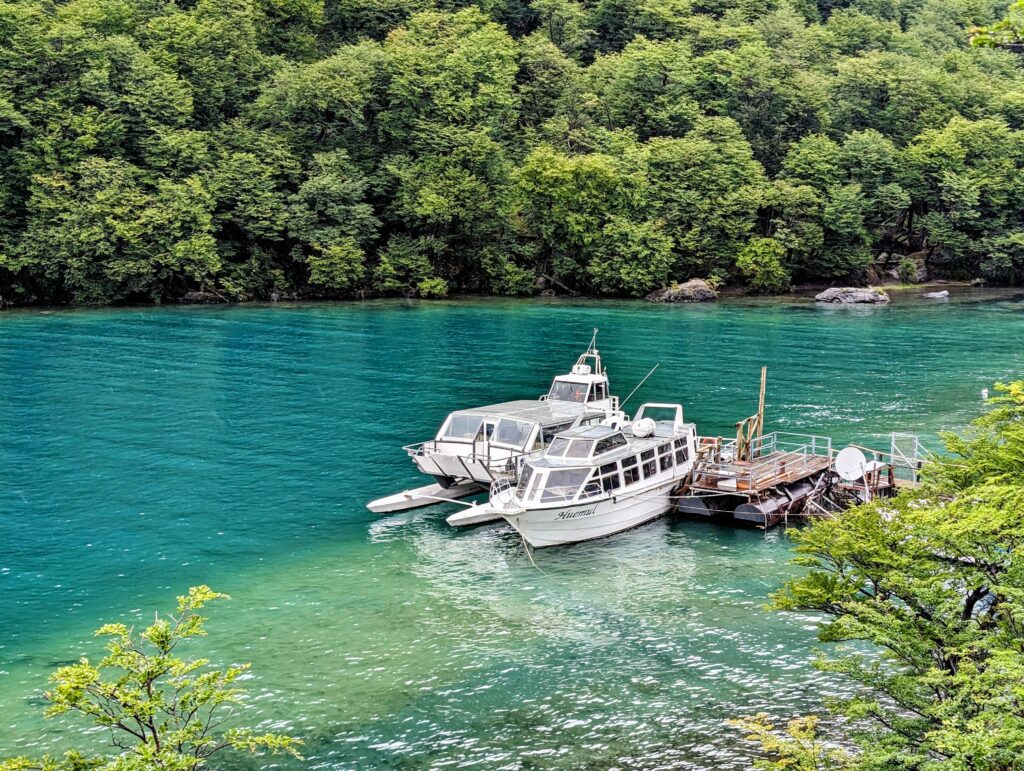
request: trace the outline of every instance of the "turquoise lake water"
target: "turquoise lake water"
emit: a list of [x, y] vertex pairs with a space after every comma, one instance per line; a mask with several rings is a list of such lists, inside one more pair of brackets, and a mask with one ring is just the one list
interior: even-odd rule
[[367, 500], [421, 483], [400, 445], [429, 438], [450, 409], [540, 394], [586, 345], [595, 326], [616, 394], [625, 395], [656, 362], [662, 365], [629, 406], [648, 400], [681, 401], [702, 434], [729, 434], [735, 421], [755, 411], [760, 365], [769, 364], [768, 428], [813, 432], [885, 447], [888, 431], [914, 431], [933, 447], [938, 429], [960, 429], [983, 409], [979, 391], [996, 381], [1024, 377], [1024, 301], [1012, 295], [965, 292], [946, 302], [904, 300], [887, 307], [825, 308], [810, 302], [736, 301], [704, 306], [492, 300], [3, 313], [0, 322], [0, 754], [40, 754], [104, 740], [72, 721], [41, 720], [42, 690], [53, 667], [100, 650], [90, 633], [103, 621], [143, 622], [192, 584], [207, 583], [234, 598], [211, 609], [210, 637], [195, 649], [220, 662], [253, 661], [248, 721], [304, 736], [309, 768], [640, 768], [747, 768], [753, 750], [723, 721], [762, 710], [784, 718], [819, 709], [823, 698], [848, 686], [808, 668], [814, 644], [813, 619], [762, 610], [766, 597], [793, 573], [786, 534], [666, 519], [602, 541], [536, 552], [537, 571], [507, 526], [448, 529], [443, 506], [379, 519], [363, 508]]

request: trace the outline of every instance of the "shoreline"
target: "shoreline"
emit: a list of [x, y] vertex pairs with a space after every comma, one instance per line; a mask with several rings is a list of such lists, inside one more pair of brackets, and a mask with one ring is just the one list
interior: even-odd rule
[[[775, 304], [820, 305], [824, 307], [865, 307], [856, 303], [845, 305], [814, 302], [814, 295], [830, 287], [824, 284], [795, 286], [790, 292], [778, 294], [754, 294], [735, 288], [722, 290], [718, 299], [701, 302], [660, 303], [647, 301], [642, 297], [615, 297], [591, 295], [538, 295], [520, 296], [465, 293], [442, 298], [430, 298], [383, 296], [356, 298], [312, 297], [206, 302], [169, 301], [165, 302], [97, 305], [0, 305], [0, 314], [32, 312], [46, 314], [70, 311], [84, 311], [173, 308], [275, 307], [315, 306], [340, 304], [356, 306], [381, 303], [386, 304], [401, 303], [418, 306], [469, 305], [487, 302], [559, 304], [642, 304], [646, 306], [684, 307], [744, 304]], [[933, 303], [964, 298], [1002, 300], [1024, 297], [1024, 286], [994, 285], [976, 285], [968, 282], [935, 281], [921, 284], [880, 284], [875, 286], [890, 294], [891, 302], [872, 306], [881, 307], [906, 304], [912, 300]], [[924, 298], [925, 292], [950, 290], [950, 298]]]

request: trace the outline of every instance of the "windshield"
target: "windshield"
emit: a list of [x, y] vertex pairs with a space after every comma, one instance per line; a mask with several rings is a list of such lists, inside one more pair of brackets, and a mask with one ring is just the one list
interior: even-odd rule
[[533, 467], [527, 464], [523, 468], [516, 491], [516, 495], [521, 499], [525, 499], [526, 492], [533, 477], [534, 473]]
[[579, 469], [555, 469], [549, 472], [541, 498], [542, 502], [566, 500], [572, 500], [590, 473], [589, 469], [581, 468]]
[[574, 383], [555, 379], [552, 384], [551, 388], [548, 395], [548, 400], [568, 401], [582, 403], [586, 401], [588, 385], [584, 383]]
[[478, 432], [483, 419], [482, 415], [478, 415], [463, 413], [455, 413], [450, 417], [447, 425], [444, 431], [443, 438], [447, 439], [464, 440], [471, 440], [475, 438]]
[[534, 424], [528, 422], [503, 418], [498, 422], [492, 441], [502, 444], [520, 448], [524, 447], [530, 435]]

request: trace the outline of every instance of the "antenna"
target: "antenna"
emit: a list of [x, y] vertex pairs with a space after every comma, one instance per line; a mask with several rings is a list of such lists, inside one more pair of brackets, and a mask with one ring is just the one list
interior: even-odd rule
[[592, 351], [596, 352], [596, 338], [599, 330], [596, 326], [593, 330], [592, 338], [588, 347], [588, 351]]
[[654, 366], [640, 382], [620, 404], [619, 407], [621, 409], [644, 383], [655, 371], [660, 366], [660, 362]]

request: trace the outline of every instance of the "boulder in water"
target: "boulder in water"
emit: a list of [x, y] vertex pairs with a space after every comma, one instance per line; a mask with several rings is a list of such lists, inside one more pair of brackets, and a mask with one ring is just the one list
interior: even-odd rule
[[817, 302], [843, 304], [864, 304], [887, 303], [891, 300], [886, 292], [877, 288], [847, 287], [834, 287], [819, 293], [815, 298]]
[[225, 302], [223, 298], [213, 293], [201, 291], [191, 291], [186, 293], [180, 298], [180, 302], [187, 304], [217, 304]]
[[947, 298], [951, 295], [948, 290], [942, 290], [940, 291], [924, 293], [926, 294], [922, 295], [926, 298], [937, 299], [942, 299]]
[[677, 283], [665, 288], [656, 290], [647, 295], [646, 300], [651, 302], [674, 303], [688, 303], [714, 301], [718, 299], [718, 292], [705, 281], [700, 279], [693, 279], [681, 284]]

